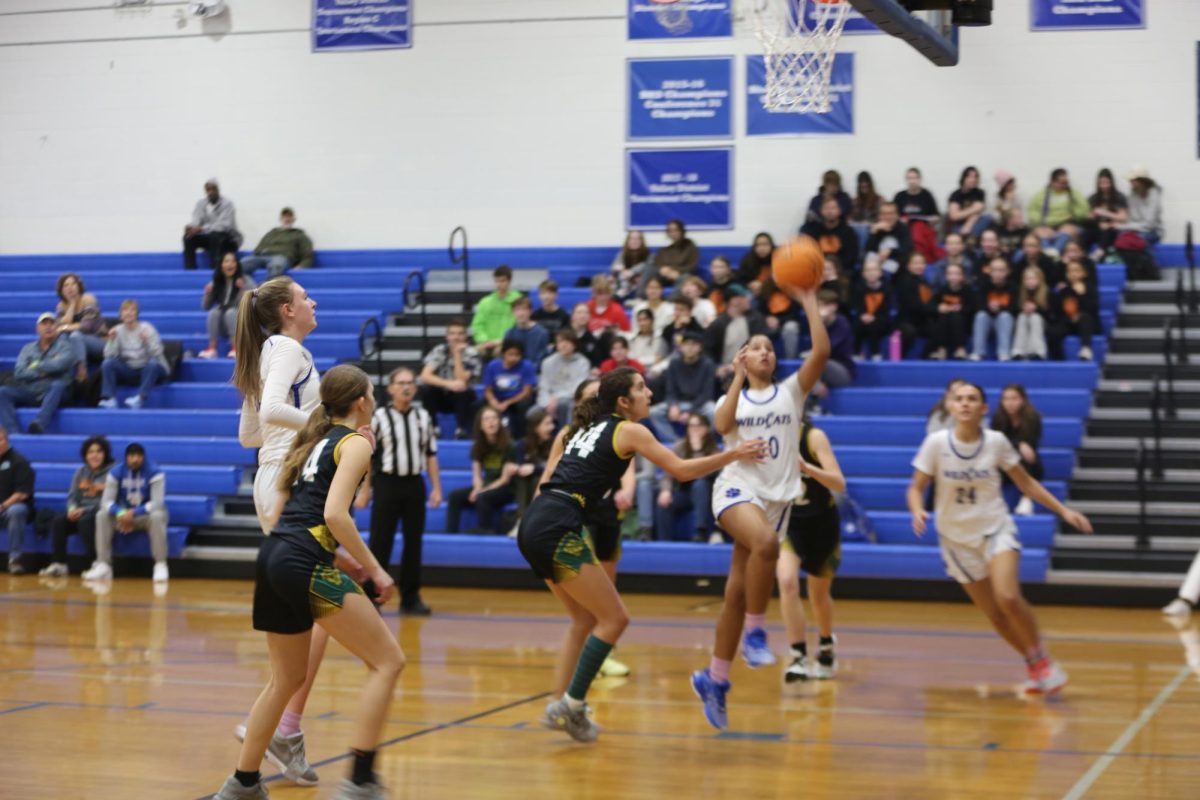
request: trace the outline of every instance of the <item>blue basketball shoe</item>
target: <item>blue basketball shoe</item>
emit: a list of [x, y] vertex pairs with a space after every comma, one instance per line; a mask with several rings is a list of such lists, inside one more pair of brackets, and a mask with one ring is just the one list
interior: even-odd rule
[[704, 704], [704, 711], [707, 721], [714, 727], [718, 729], [725, 729], [728, 724], [725, 698], [731, 687], [730, 681], [717, 681], [712, 678], [708, 669], [693, 672], [691, 682], [694, 691]]

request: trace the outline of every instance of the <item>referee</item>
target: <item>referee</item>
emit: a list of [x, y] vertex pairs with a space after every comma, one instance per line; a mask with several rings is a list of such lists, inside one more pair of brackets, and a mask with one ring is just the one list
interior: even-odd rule
[[400, 611], [402, 615], [428, 616], [432, 611], [420, 598], [422, 542], [426, 518], [426, 486], [421, 473], [428, 468], [431, 487], [428, 497], [428, 506], [435, 509], [443, 501], [433, 422], [426, 409], [412, 405], [416, 392], [415, 374], [409, 368], [401, 367], [390, 372], [387, 391], [393, 403], [378, 408], [373, 415], [371, 426], [377, 444], [372, 472], [372, 499], [370, 549], [385, 570], [390, 565], [395, 533], [399, 521], [403, 521], [403, 546], [398, 584], [400, 589]]

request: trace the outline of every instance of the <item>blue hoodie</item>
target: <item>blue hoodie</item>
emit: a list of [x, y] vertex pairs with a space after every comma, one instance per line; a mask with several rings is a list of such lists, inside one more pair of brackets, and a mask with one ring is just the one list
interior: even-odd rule
[[127, 509], [132, 510], [136, 517], [158, 510], [165, 510], [165, 475], [154, 462], [146, 458], [141, 469], [132, 472], [124, 461], [113, 468], [109, 475], [105, 496], [105, 500], [115, 495], [115, 500], [105, 506], [109, 513], [115, 515]]

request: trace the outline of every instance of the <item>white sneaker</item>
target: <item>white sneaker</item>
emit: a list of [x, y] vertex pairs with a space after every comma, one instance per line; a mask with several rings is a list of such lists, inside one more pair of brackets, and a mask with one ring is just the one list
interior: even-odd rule
[[143, 406], [143, 401], [140, 395], [133, 395], [124, 401], [125, 406], [131, 409], [139, 409]]
[[1014, 509], [1014, 513], [1019, 516], [1032, 516], [1034, 513], [1034, 507], [1031, 499], [1023, 495]]
[[978, 353], [973, 353], [969, 356], [969, 360], [974, 362], [978, 362], [982, 360], [982, 355]]
[[710, 545], [723, 544], [724, 542], [724, 538], [722, 534], [718, 531], [714, 531], [709, 535], [708, 542]]
[[82, 579], [86, 581], [100, 581], [112, 579], [112, 567], [107, 563], [96, 560], [89, 569], [82, 574]]
[[68, 575], [68, 568], [66, 564], [59, 562], [53, 562], [38, 572], [39, 576], [48, 577], [61, 577]]
[[204, 350], [197, 354], [197, 358], [207, 360], [211, 359], [215, 359], [217, 357], [217, 353], [216, 349], [211, 347]]
[[117, 402], [115, 398], [107, 398], [99, 400], [98, 404], [99, 408], [109, 409], [113, 409], [117, 408]]
[[1079, 359], [1083, 361], [1093, 361], [1093, 352], [1091, 348], [1086, 346], [1080, 348], [1079, 353]]
[[1162, 613], [1167, 616], [1186, 618], [1192, 613], [1192, 607], [1188, 602], [1181, 598], [1177, 598], [1162, 609]]
[[154, 565], [153, 572], [153, 581], [156, 583], [166, 583], [169, 579], [169, 572], [167, 562], [159, 562]]

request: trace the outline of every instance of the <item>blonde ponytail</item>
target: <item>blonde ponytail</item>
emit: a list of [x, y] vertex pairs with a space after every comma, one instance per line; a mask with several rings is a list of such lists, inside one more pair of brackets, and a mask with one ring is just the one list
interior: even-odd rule
[[270, 279], [252, 291], [242, 293], [239, 303], [234, 345], [237, 354], [232, 381], [241, 394], [255, 406], [259, 405], [261, 399], [262, 381], [260, 371], [260, 361], [263, 344], [270, 335], [278, 334], [282, 329], [282, 307], [292, 302], [294, 281], [285, 275]]

